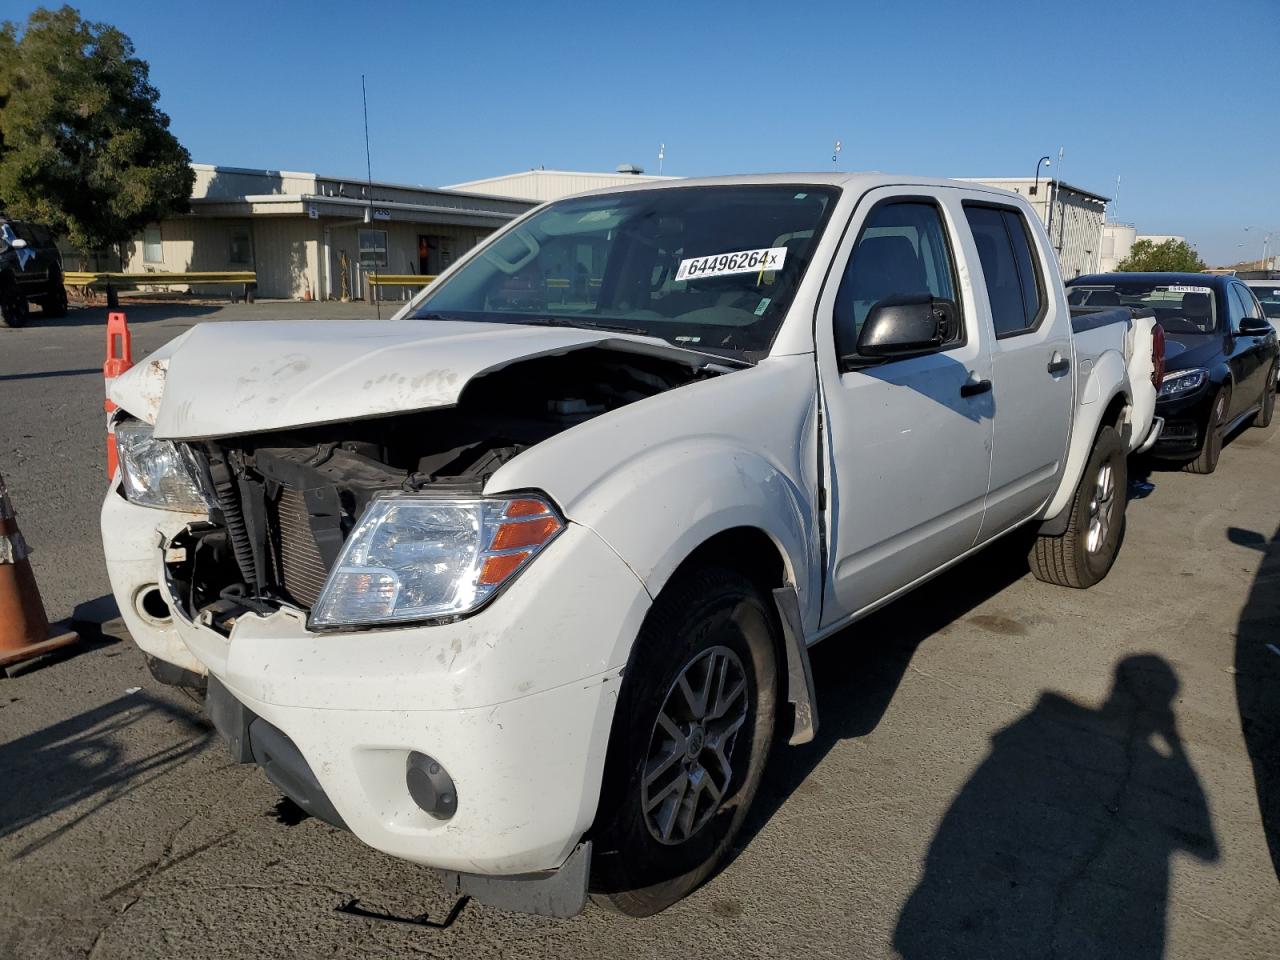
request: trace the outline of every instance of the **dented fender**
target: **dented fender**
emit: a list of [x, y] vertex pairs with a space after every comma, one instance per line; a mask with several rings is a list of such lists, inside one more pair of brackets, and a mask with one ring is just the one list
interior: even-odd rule
[[816, 465], [817, 422], [815, 372], [811, 354], [769, 358], [753, 368], [732, 372], [646, 399], [544, 441], [501, 468], [485, 488], [488, 493], [537, 488], [550, 494], [571, 520], [593, 529], [635, 572], [651, 595], [656, 596], [685, 559], [716, 534], [742, 527], [759, 529], [775, 543], [796, 591], [807, 636], [816, 630], [822, 591]]

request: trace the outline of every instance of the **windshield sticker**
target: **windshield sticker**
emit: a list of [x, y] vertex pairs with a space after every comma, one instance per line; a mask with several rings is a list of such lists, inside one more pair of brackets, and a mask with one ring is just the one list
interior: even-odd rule
[[736, 252], [686, 259], [681, 261], [675, 278], [676, 282], [688, 280], [755, 272], [775, 271], [781, 269], [788, 249], [784, 246]]
[[1181, 285], [1173, 285], [1166, 288], [1169, 292], [1187, 294], [1191, 293], [1208, 294], [1212, 294], [1212, 288], [1203, 286]]
[[771, 298], [766, 297], [761, 299], [754, 312], [755, 316], [762, 316], [767, 308], [771, 301]]

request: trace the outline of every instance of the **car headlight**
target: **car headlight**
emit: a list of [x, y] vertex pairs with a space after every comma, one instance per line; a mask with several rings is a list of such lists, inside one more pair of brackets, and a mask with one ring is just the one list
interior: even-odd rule
[[1167, 399], [1187, 394], [1204, 385], [1208, 377], [1208, 371], [1197, 368], [1170, 372], [1165, 374], [1160, 385], [1157, 399]]
[[313, 610], [312, 627], [361, 626], [460, 616], [479, 608], [520, 571], [564, 528], [564, 523], [546, 499], [524, 494], [507, 498], [451, 498], [414, 494], [389, 494], [373, 499], [346, 541]]
[[144, 422], [129, 419], [116, 425], [115, 436], [120, 472], [127, 500], [136, 504], [183, 512], [202, 513], [216, 506], [216, 500], [200, 466], [188, 446], [154, 438], [152, 426]]

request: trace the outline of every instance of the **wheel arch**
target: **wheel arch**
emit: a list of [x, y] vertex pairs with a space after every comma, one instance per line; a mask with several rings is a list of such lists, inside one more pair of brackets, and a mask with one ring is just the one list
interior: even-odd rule
[[[1039, 527], [1039, 535], [1060, 536], [1066, 529], [1070, 519], [1071, 502], [1091, 453], [1103, 428], [1108, 426], [1115, 427], [1127, 444], [1126, 430], [1132, 429], [1128, 419], [1132, 403], [1128, 391], [1122, 383], [1114, 388], [1105, 404], [1086, 402], [1077, 409], [1078, 422], [1073, 430], [1061, 484], [1045, 511], [1045, 519]], [[1086, 415], [1094, 410], [1098, 411], [1096, 418]]]

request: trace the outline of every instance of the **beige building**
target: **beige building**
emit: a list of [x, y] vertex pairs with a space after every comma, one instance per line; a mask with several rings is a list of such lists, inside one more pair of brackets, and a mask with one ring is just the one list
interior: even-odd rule
[[1041, 178], [1038, 182], [1033, 178], [964, 178], [969, 180], [1021, 194], [1030, 202], [1048, 228], [1051, 242], [1057, 252], [1062, 276], [1066, 279], [1097, 271], [1102, 248], [1105, 211], [1109, 198], [1057, 180]]
[[262, 170], [192, 164], [196, 177], [189, 213], [151, 225], [126, 248], [125, 272], [257, 271], [259, 297], [315, 300], [365, 297], [367, 275], [375, 271], [386, 274], [437, 274], [481, 239], [534, 205], [528, 200], [396, 184], [325, 177], [310, 173]]
[[541, 203], [588, 191], [632, 184], [638, 181], [658, 181], [678, 178], [645, 175], [642, 169], [633, 165], [623, 164], [613, 173], [578, 172], [537, 169], [456, 184], [444, 189], [496, 196], [528, 199]]
[[1145, 240], [1158, 244], [1168, 241], [1184, 241], [1186, 237], [1173, 235], [1138, 235], [1134, 225], [1118, 222], [1109, 222], [1104, 224], [1102, 238], [1102, 255], [1099, 262], [1098, 272], [1113, 272], [1119, 263], [1128, 257], [1136, 241]]

